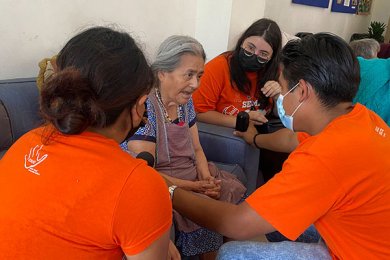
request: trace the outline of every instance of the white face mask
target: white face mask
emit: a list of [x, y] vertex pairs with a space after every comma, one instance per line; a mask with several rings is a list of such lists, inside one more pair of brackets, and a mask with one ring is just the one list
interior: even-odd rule
[[286, 115], [283, 105], [283, 101], [285, 96], [295, 89], [299, 84], [299, 81], [295, 86], [288, 91], [285, 95], [280, 94], [277, 100], [277, 109], [279, 117], [284, 126], [289, 129], [293, 131], [293, 117], [294, 115], [302, 104], [304, 103], [302, 101], [293, 112], [291, 115]]

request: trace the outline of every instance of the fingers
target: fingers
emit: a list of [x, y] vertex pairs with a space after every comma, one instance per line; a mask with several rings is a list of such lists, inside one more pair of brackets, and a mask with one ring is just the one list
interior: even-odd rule
[[266, 122], [253, 121], [255, 120], [252, 121], [254, 125], [262, 125]]
[[243, 138], [249, 145], [253, 144], [253, 137], [256, 133], [257, 135], [257, 130], [252, 122], [249, 126], [247, 131], [246, 132], [234, 131], [233, 134], [234, 135], [238, 137]]
[[211, 188], [207, 189], [207, 191], [220, 191], [221, 189], [221, 185], [217, 185]]
[[208, 190], [204, 192], [204, 194], [211, 198], [215, 199], [219, 199], [220, 197], [220, 191], [214, 191]]
[[199, 187], [198, 190], [202, 192], [203, 192], [209, 189], [213, 189], [216, 185], [212, 182], [210, 183], [209, 181], [201, 180], [202, 181], [197, 181]]
[[213, 182], [215, 178], [214, 177], [210, 175], [211, 176], [209, 176], [202, 180], [205, 180], [209, 182]]
[[273, 97], [280, 94], [281, 92], [281, 87], [279, 83], [275, 81], [267, 81], [264, 86], [261, 90], [263, 94], [267, 97]]
[[268, 122], [268, 120], [261, 111], [251, 111], [248, 113], [250, 117], [250, 122], [251, 122], [256, 125], [261, 125], [267, 122]]
[[234, 132], [233, 130], [233, 135], [237, 136], [238, 137], [243, 137], [244, 133], [236, 130]]
[[222, 180], [218, 179], [215, 179], [214, 182], [216, 185], [221, 185]]

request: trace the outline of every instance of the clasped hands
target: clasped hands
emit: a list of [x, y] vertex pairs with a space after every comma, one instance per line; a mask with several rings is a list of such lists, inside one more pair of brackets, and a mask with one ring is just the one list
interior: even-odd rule
[[211, 198], [215, 199], [219, 199], [220, 198], [221, 186], [221, 180], [217, 179], [212, 176], [209, 176], [201, 180], [194, 181], [193, 184], [192, 191], [206, 195]]

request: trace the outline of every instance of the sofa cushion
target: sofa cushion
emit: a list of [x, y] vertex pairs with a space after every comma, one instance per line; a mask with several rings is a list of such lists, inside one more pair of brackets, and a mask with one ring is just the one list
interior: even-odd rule
[[[0, 131], [0, 151], [3, 151], [8, 149], [12, 144], [12, 134], [8, 114], [4, 105], [0, 100], [0, 126], [1, 124]], [[0, 158], [2, 157], [0, 154]]]
[[[199, 133], [199, 137], [201, 145], [205, 153], [207, 160], [216, 163], [218, 167], [223, 169], [225, 168], [219, 166], [222, 164], [229, 165], [237, 165], [241, 168], [243, 177], [241, 177], [239, 171], [229, 169], [228, 172], [233, 172], [243, 183], [247, 188], [248, 194], [251, 194], [256, 188], [258, 180], [258, 172], [260, 153], [261, 151], [249, 145], [242, 139], [233, 135], [233, 129], [231, 128], [214, 125], [201, 122], [197, 122]], [[262, 176], [259, 177], [259, 183], [262, 183]]]
[[221, 170], [223, 170], [232, 174], [236, 176], [239, 181], [240, 181], [245, 187], [247, 183], [247, 179], [243, 170], [238, 164], [234, 164], [218, 163], [214, 162], [215, 165]]

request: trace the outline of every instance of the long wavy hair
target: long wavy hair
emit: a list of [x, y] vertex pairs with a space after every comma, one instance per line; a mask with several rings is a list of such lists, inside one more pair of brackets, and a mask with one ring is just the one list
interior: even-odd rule
[[263, 38], [271, 47], [273, 51], [273, 54], [271, 58], [267, 63], [265, 67], [257, 72], [257, 89], [256, 94], [258, 97], [261, 110], [269, 105], [269, 99], [262, 94], [261, 89], [268, 80], [277, 80], [278, 76], [278, 67], [280, 51], [281, 51], [282, 37], [280, 29], [276, 22], [266, 18], [262, 18], [254, 22], [241, 36], [238, 40], [234, 50], [228, 55], [229, 63], [231, 85], [241, 92], [249, 95], [250, 93], [251, 85], [244, 69], [239, 62], [239, 53], [244, 40], [251, 36], [258, 36]]

